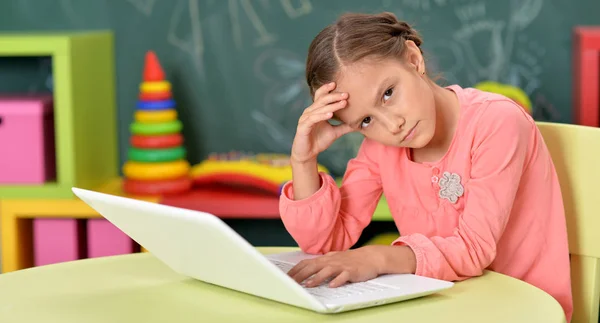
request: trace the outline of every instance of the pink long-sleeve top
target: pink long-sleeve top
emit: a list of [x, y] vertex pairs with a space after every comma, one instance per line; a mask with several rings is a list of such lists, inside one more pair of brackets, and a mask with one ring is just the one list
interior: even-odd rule
[[400, 236], [393, 244], [410, 246], [416, 256], [416, 274], [451, 281], [458, 281], [480, 275], [486, 269], [509, 275], [538, 287], [553, 296], [562, 306], [569, 321], [572, 313], [572, 302], [566, 222], [559, 183], [551, 157], [533, 120], [522, 108], [504, 96], [455, 85], [447, 87], [457, 94], [461, 108], [457, 129], [448, 151], [438, 162], [418, 163], [412, 161], [407, 148], [388, 147], [368, 139], [364, 140], [356, 157], [349, 161], [342, 183], [339, 188], [330, 176], [320, 172], [322, 187], [310, 197], [294, 201], [292, 182], [285, 183], [280, 200], [280, 213], [284, 225], [301, 249], [308, 253], [318, 254], [349, 249], [357, 241], [363, 230], [370, 222], [381, 195], [385, 195]]

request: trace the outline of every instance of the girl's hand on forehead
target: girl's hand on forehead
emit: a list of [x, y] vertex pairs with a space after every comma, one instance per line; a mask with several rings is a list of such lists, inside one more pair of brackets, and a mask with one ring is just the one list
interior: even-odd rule
[[327, 121], [332, 118], [334, 112], [347, 107], [347, 102], [348, 94], [341, 92], [332, 92], [337, 85], [334, 82], [321, 86], [315, 93], [314, 103], [305, 110], [299, 119], [296, 135], [294, 139], [291, 156], [293, 161], [301, 163], [316, 161], [318, 154], [325, 150], [336, 140], [342, 136], [352, 131], [351, 127], [345, 124], [336, 125], [332, 125]]

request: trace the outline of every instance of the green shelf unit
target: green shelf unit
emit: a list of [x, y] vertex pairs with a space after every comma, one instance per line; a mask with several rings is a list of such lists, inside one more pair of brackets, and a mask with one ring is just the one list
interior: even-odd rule
[[50, 57], [52, 61], [56, 171], [56, 181], [37, 185], [0, 185], [0, 198], [72, 198], [71, 186], [94, 189], [118, 175], [118, 163], [115, 84], [114, 35], [109, 31], [83, 31], [79, 32], [24, 32], [0, 33], [0, 57]]

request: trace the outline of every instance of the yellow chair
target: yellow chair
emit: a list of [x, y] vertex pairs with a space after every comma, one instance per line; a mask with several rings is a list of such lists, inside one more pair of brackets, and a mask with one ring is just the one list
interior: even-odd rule
[[[569, 248], [571, 256], [571, 270], [574, 310], [572, 322], [576, 323], [583, 322], [598, 322], [600, 302], [600, 189], [595, 188], [600, 182], [600, 128], [587, 127], [575, 125], [541, 122], [537, 122], [538, 127], [551, 154], [559, 179], [565, 207], [569, 240]], [[399, 234], [391, 233], [386, 233], [372, 239], [366, 244], [389, 244], [397, 238]]]
[[583, 322], [598, 322], [600, 302], [600, 191], [595, 186], [600, 183], [600, 128], [588, 127], [575, 125], [538, 122], [538, 126], [548, 147], [558, 174], [565, 206], [569, 239], [569, 248], [571, 256], [571, 272], [574, 309], [572, 322], [576, 323]]

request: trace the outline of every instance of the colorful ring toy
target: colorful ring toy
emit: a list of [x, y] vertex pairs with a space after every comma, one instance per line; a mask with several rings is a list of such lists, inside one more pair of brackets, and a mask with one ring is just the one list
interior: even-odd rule
[[123, 172], [126, 178], [141, 180], [164, 180], [178, 178], [186, 175], [189, 173], [190, 165], [186, 160], [176, 160], [178, 161], [155, 163], [143, 163], [131, 161], [126, 162], [123, 167]]
[[168, 81], [152, 81], [150, 82], [142, 82], [140, 85], [140, 91], [143, 92], [167, 92], [171, 91], [171, 83]]
[[178, 147], [162, 149], [140, 149], [132, 147], [128, 149], [128, 156], [130, 160], [141, 162], [159, 162], [172, 161], [180, 159], [184, 159], [186, 155], [186, 151], [184, 147], [180, 146]]
[[151, 136], [138, 135], [134, 135], [130, 137], [130, 141], [131, 145], [137, 148], [143, 148], [154, 149], [167, 148], [174, 147], [182, 145], [183, 141], [183, 136], [179, 133], [172, 134]]
[[171, 121], [162, 123], [147, 123], [133, 122], [130, 126], [130, 130], [133, 134], [148, 135], [155, 135], [176, 133], [181, 131], [182, 127], [182, 123], [178, 120]]
[[145, 101], [162, 100], [166, 100], [172, 98], [172, 94], [169, 90], [164, 92], [140, 92], [139, 97], [140, 100]]
[[177, 111], [173, 109], [167, 109], [169, 110], [147, 111], [139, 110], [135, 112], [135, 120], [144, 123], [150, 123], [165, 122], [172, 121], [177, 119]]
[[143, 110], [163, 110], [170, 109], [174, 107], [175, 107], [175, 102], [172, 98], [167, 100], [153, 101], [138, 101], [137, 106], [138, 109]]
[[183, 177], [165, 180], [149, 181], [145, 181], [130, 179], [125, 179], [123, 182], [123, 190], [131, 194], [138, 195], [171, 195], [183, 193], [190, 190], [192, 185], [192, 180], [186, 176]]

